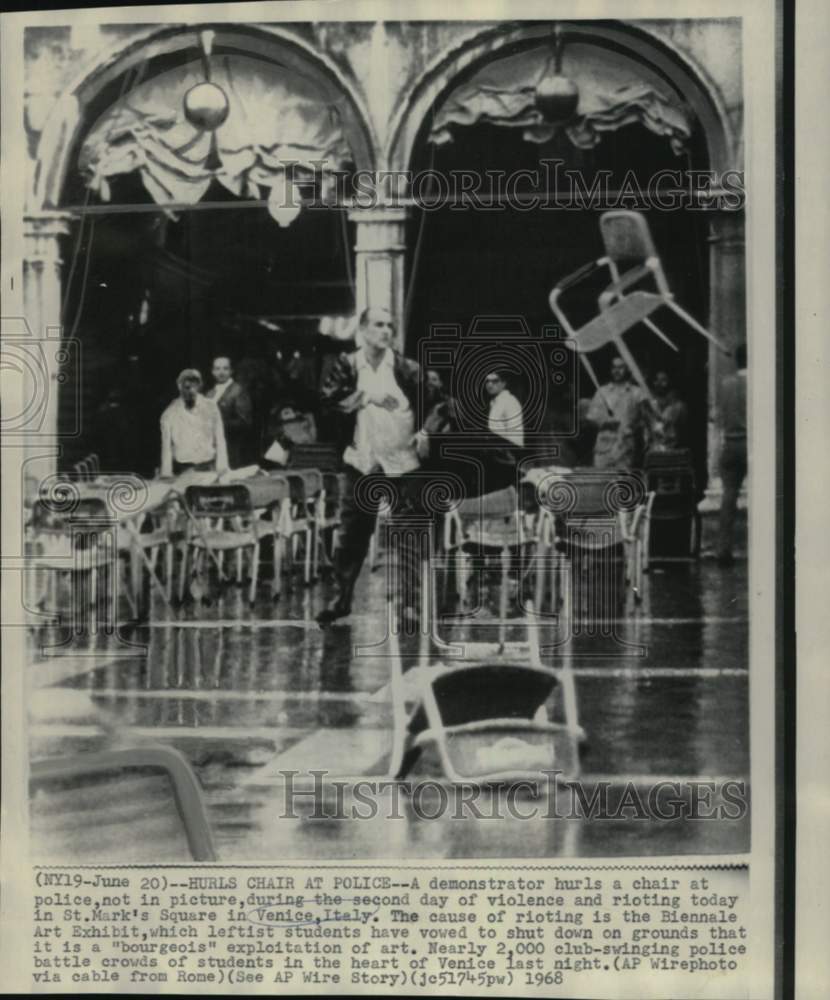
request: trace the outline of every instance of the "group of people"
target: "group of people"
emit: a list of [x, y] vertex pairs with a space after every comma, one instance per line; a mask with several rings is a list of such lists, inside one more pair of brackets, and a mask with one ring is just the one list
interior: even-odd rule
[[[359, 348], [338, 358], [320, 385], [320, 410], [336, 414], [347, 444], [342, 458], [347, 484], [342, 500], [340, 541], [334, 565], [339, 589], [335, 601], [319, 615], [323, 623], [349, 615], [354, 587], [369, 548], [375, 524], [375, 514], [358, 501], [358, 480], [370, 474], [396, 478], [405, 497], [407, 480], [415, 472], [450, 473], [475, 495], [511, 485], [525, 442], [522, 407], [502, 370], [487, 373], [483, 387], [489, 400], [485, 434], [489, 437], [477, 463], [451, 462], [431, 452], [430, 437], [458, 429], [456, 400], [451, 398], [438, 371], [422, 372], [420, 365], [394, 349], [395, 325], [388, 310], [370, 307], [359, 317]], [[189, 469], [225, 472], [247, 462], [252, 423], [251, 400], [244, 386], [236, 381], [229, 357], [215, 357], [211, 372], [214, 385], [204, 394], [200, 371], [188, 367], [177, 378], [179, 395], [161, 414], [161, 476], [176, 476]], [[686, 446], [688, 412], [665, 371], [655, 375], [652, 401], [631, 381], [626, 363], [619, 356], [612, 361], [610, 383], [600, 387], [592, 398], [579, 404], [582, 457], [575, 446], [576, 463], [608, 469], [638, 468], [645, 450], [674, 450]], [[731, 535], [738, 492], [746, 471], [745, 348], [739, 348], [738, 375], [724, 383], [722, 404], [726, 437], [722, 457], [724, 496], [719, 557], [725, 562], [731, 557]], [[317, 440], [314, 414], [298, 412], [293, 406], [278, 406], [270, 428], [272, 441], [254, 461], [265, 469], [288, 464], [292, 446]], [[587, 432], [592, 453], [584, 453]]]

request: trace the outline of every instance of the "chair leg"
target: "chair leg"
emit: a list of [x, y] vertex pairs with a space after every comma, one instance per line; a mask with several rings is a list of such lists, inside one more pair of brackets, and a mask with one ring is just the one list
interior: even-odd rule
[[682, 318], [694, 329], [712, 343], [719, 347], [724, 353], [728, 353], [726, 346], [722, 341], [711, 333], [705, 328], [692, 316], [681, 307], [673, 299], [667, 299], [664, 303]]
[[510, 560], [510, 552], [509, 547], [505, 545], [501, 551], [501, 576], [500, 599], [499, 607], [500, 611], [500, 618], [498, 634], [499, 638], [499, 649], [503, 651], [506, 640], [506, 624], [508, 609], [508, 591]]
[[249, 595], [249, 602], [252, 607], [255, 603], [257, 588], [259, 566], [260, 544], [257, 542], [253, 547], [252, 556], [251, 579]]
[[179, 578], [178, 595], [178, 599], [180, 603], [184, 601], [184, 595], [189, 556], [189, 546], [186, 542], [182, 544]]
[[311, 580], [312, 538], [313, 532], [310, 520], [307, 517], [306, 522], [304, 548], [304, 585], [309, 587]]
[[172, 542], [165, 543], [165, 593], [169, 603], [172, 599], [172, 593], [174, 573], [175, 547]]
[[671, 341], [669, 337], [662, 332], [649, 318], [643, 319], [643, 323], [675, 352], [678, 352], [678, 347]]
[[275, 531], [273, 534], [273, 571], [271, 589], [272, 599], [277, 599], [280, 595], [282, 579], [282, 559], [284, 543], [284, 539], [282, 535]]
[[313, 541], [312, 558], [311, 575], [312, 581], [316, 581], [319, 575], [320, 561], [320, 547], [323, 543], [324, 537], [319, 513], [315, 515], [313, 523]]

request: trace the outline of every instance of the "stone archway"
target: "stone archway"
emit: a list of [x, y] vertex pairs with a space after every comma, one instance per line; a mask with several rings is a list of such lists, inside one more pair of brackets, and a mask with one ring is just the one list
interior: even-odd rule
[[[204, 30], [214, 31], [216, 47], [267, 63], [272, 62], [307, 79], [339, 107], [356, 169], [374, 170], [378, 143], [369, 117], [353, 87], [336, 63], [297, 35], [278, 27], [241, 24], [208, 23], [185, 27], [145, 27], [93, 58], [62, 94], [49, 115], [39, 140], [34, 169], [27, 192], [24, 220], [25, 249], [23, 267], [26, 319], [35, 336], [56, 335], [62, 324], [62, 243], [70, 232], [73, 215], [64, 209], [64, 185], [85, 132], [101, 109], [99, 105], [125, 75], [142, 64], [177, 56], [188, 49], [198, 55], [199, 33]], [[61, 444], [57, 402], [59, 367], [53, 351], [47, 353], [50, 383], [42, 427], [45, 437]], [[54, 468], [58, 456], [54, 451], [38, 463], [40, 473], [48, 475]]]
[[[657, 76], [690, 109], [705, 139], [709, 169], [719, 178], [728, 171], [742, 171], [742, 140], [732, 123], [720, 93], [703, 68], [677, 46], [639, 26], [617, 22], [577, 22], [559, 21], [564, 43], [577, 43], [616, 53], [647, 68], [651, 76]], [[549, 44], [552, 23], [516, 22], [490, 27], [468, 38], [435, 58], [401, 105], [391, 124], [382, 160], [393, 170], [410, 170], [413, 156], [433, 109], [440, 108], [454, 90], [487, 65], [515, 54]], [[709, 307], [706, 323], [733, 347], [745, 337], [745, 277], [743, 212], [732, 209], [708, 212], [708, 239]], [[716, 347], [709, 347], [707, 373], [707, 457], [709, 494], [718, 493], [717, 455], [720, 437], [716, 402], [718, 382], [734, 365]]]

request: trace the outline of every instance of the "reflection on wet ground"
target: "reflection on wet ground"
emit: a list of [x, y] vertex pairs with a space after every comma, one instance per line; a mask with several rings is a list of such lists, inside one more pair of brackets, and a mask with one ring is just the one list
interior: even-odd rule
[[[329, 595], [326, 584], [250, 608], [235, 587], [210, 606], [190, 607], [173, 619], [122, 631], [120, 642], [104, 637], [81, 649], [71, 644], [47, 651], [61, 636], [42, 632], [28, 677], [38, 690], [31, 729], [31, 759], [71, 755], [104, 746], [114, 733], [123, 745], [153, 741], [177, 748], [190, 760], [203, 788], [220, 858], [234, 861], [318, 857], [537, 857], [702, 853], [749, 850], [749, 819], [644, 821], [626, 812], [620, 819], [569, 819], [546, 798], [535, 800], [537, 816], [528, 820], [505, 814], [500, 791], [485, 792], [477, 804], [480, 816], [444, 808], [440, 818], [432, 818], [447, 790], [432, 782], [418, 802], [395, 786], [377, 790], [374, 818], [353, 817], [353, 782], [361, 776], [385, 777], [391, 734], [388, 659], [368, 648], [383, 638], [384, 574], [365, 574], [350, 620], [322, 631], [312, 619]], [[581, 760], [585, 790], [608, 778], [613, 797], [630, 785], [642, 790], [658, 779], [748, 779], [748, 630], [746, 564], [724, 570], [706, 562], [653, 570], [643, 604], [615, 624], [615, 637], [586, 635], [565, 645], [555, 620], [542, 627], [542, 644], [569, 658], [576, 672], [580, 720], [589, 737]], [[280, 769], [303, 771], [324, 768], [329, 774], [315, 795], [292, 798]], [[493, 641], [494, 628], [444, 627], [453, 641]], [[508, 630], [508, 642], [523, 638], [515, 622]], [[339, 809], [322, 808], [334, 793], [340, 796]]]

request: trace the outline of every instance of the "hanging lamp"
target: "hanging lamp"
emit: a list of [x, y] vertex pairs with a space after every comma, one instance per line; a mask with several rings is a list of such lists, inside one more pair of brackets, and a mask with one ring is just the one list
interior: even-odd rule
[[211, 30], [203, 30], [199, 34], [205, 80], [191, 87], [184, 95], [183, 106], [186, 119], [196, 128], [210, 133], [210, 149], [205, 165], [208, 170], [215, 171], [221, 168], [222, 164], [218, 152], [216, 130], [226, 121], [230, 109], [228, 97], [224, 90], [212, 81], [210, 60], [215, 32]]
[[545, 73], [536, 86], [535, 97], [535, 105], [546, 123], [552, 125], [561, 125], [570, 120], [576, 112], [579, 101], [579, 90], [575, 82], [561, 74], [563, 44], [561, 27], [557, 24], [553, 33], [553, 51], [552, 58]]

